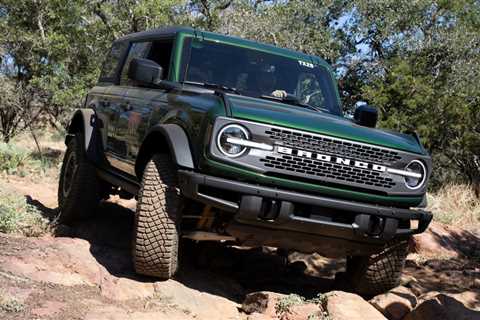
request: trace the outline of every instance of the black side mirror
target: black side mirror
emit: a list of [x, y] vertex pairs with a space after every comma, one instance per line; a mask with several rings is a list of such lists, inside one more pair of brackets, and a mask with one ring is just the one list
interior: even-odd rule
[[373, 128], [376, 127], [377, 122], [378, 118], [378, 111], [375, 107], [367, 105], [361, 105], [356, 108], [354, 114], [354, 121], [358, 124], [364, 126]]
[[159, 85], [163, 78], [163, 68], [155, 62], [151, 60], [147, 59], [134, 58], [130, 61], [128, 72], [128, 77], [131, 79], [139, 82], [146, 85]]

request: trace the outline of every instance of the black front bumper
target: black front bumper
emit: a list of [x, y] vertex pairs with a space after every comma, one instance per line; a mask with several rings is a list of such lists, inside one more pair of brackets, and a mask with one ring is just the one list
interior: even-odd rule
[[[365, 243], [380, 244], [395, 238], [405, 238], [413, 234], [420, 233], [426, 230], [432, 218], [431, 213], [425, 211], [381, 206], [288, 191], [219, 178], [189, 171], [179, 171], [179, 177], [180, 187], [183, 194], [187, 197], [226, 211], [233, 212], [237, 223], [266, 230], [281, 230], [293, 233], [318, 236], [325, 238], [333, 238]], [[410, 226], [412, 221], [416, 221], [414, 229]]]

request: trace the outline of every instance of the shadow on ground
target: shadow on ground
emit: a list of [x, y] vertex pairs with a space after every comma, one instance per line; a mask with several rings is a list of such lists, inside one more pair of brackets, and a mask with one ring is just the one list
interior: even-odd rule
[[[220, 243], [196, 243], [184, 240], [181, 244], [181, 263], [182, 267], [176, 275], [175, 280], [192, 289], [224, 297], [237, 302], [243, 301], [244, 295], [249, 292], [263, 290], [285, 293], [296, 293], [307, 297], [314, 297], [319, 293], [325, 292], [336, 289], [332, 271], [337, 267], [335, 261], [331, 260], [324, 265], [325, 276], [314, 276], [305, 273], [307, 266], [298, 256], [294, 263], [287, 263], [287, 257], [277, 254], [274, 249], [246, 248], [231, 246], [226, 246]], [[109, 273], [117, 277], [123, 277], [142, 282], [155, 282], [156, 279], [135, 275], [131, 261], [131, 243], [134, 214], [132, 210], [116, 203], [104, 202], [92, 218], [78, 224], [71, 228], [63, 225], [56, 227], [55, 236], [79, 238], [86, 240], [91, 244], [90, 251], [97, 261], [107, 269]], [[39, 201], [27, 196], [27, 202], [39, 209], [48, 219], [52, 220], [58, 210], [46, 207]]]

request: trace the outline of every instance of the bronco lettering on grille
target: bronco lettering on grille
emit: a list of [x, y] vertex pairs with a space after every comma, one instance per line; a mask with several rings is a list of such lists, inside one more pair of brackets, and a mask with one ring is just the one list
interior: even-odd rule
[[383, 172], [387, 172], [387, 167], [381, 165], [369, 163], [368, 162], [358, 161], [346, 158], [333, 156], [302, 150], [298, 150], [282, 146], [278, 146], [276, 149], [278, 153], [306, 158], [319, 160], [325, 162], [333, 162], [341, 165], [352, 166], [359, 168], [365, 169], [369, 169], [374, 171]]

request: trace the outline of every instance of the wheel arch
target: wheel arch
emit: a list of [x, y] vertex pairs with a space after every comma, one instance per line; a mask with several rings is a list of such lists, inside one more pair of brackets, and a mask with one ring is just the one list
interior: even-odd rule
[[190, 169], [194, 169], [194, 163], [191, 151], [189, 139], [184, 129], [179, 124], [160, 124], [152, 127], [147, 134], [142, 143], [138, 153], [135, 165], [135, 172], [138, 178], [141, 178], [144, 169], [147, 163], [154, 153], [159, 152], [165, 153], [166, 152], [171, 154], [172, 158], [177, 166]]

